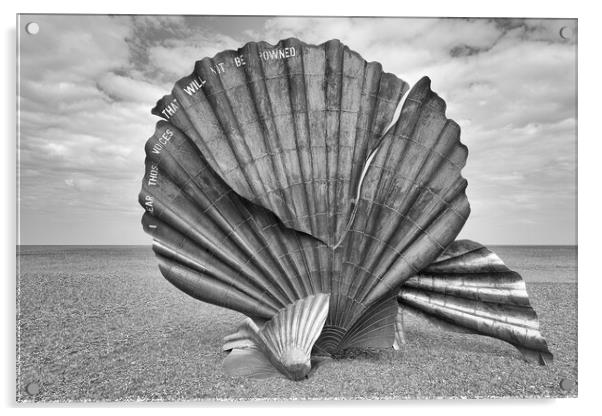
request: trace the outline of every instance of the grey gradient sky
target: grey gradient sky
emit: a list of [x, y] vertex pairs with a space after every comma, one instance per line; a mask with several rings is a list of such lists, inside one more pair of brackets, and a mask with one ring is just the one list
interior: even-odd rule
[[[144, 167], [144, 144], [153, 132], [157, 118], [149, 113], [158, 98], [170, 91], [174, 81], [190, 73], [196, 60], [253, 40], [276, 41], [293, 36], [314, 44], [336, 37], [369, 60], [381, 61], [384, 69], [413, 84], [424, 74], [432, 78], [432, 86], [447, 102], [447, 115], [461, 124], [463, 141], [469, 148], [468, 164], [463, 172], [469, 184], [467, 193], [473, 211], [460, 236], [488, 244], [576, 244], [576, 20], [563, 20], [346, 18], [196, 17], [54, 16], [20, 16], [20, 114], [19, 171], [20, 185], [20, 244], [151, 244], [140, 224], [143, 209], [136, 203]], [[23, 28], [32, 19], [40, 24], [39, 35], [26, 35]], [[568, 38], [564, 40], [559, 33], [563, 26]]]

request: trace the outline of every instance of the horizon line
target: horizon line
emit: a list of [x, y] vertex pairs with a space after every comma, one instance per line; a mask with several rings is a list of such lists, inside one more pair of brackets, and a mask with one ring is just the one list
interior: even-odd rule
[[[27, 246], [105, 246], [109, 247], [114, 246], [152, 246], [152, 242], [151, 244], [16, 244], [16, 247]], [[573, 246], [577, 247], [578, 243], [553, 244], [535, 243], [515, 243], [511, 244], [503, 243], [479, 243], [488, 246]]]

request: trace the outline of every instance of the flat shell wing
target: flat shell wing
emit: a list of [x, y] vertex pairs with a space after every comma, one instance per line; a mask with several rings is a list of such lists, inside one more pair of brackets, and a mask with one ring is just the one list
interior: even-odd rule
[[410, 278], [404, 283], [398, 296], [400, 306], [405, 310], [416, 313], [441, 326], [448, 329], [488, 336], [505, 341], [519, 349], [527, 360], [543, 364], [552, 362], [552, 355], [549, 351], [545, 340], [540, 332], [538, 318], [529, 301], [525, 283], [521, 276], [508, 268], [496, 254], [482, 245], [468, 240], [458, 240], [453, 243], [438, 259], [416, 276]]

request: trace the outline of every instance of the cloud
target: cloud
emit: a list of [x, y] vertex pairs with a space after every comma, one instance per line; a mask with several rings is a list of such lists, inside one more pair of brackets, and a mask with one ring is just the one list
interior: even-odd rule
[[[24, 243], [115, 243], [115, 235], [125, 235], [121, 242], [149, 243], [139, 226], [138, 193], [143, 172], [144, 144], [153, 131], [156, 118], [149, 113], [158, 98], [169, 92], [177, 79], [190, 73], [195, 61], [225, 49], [238, 48], [251, 39], [274, 42], [293, 36], [310, 43], [320, 43], [336, 37], [369, 60], [381, 61], [383, 68], [413, 84], [424, 75], [431, 76], [433, 88], [448, 102], [447, 114], [462, 126], [462, 141], [468, 145], [470, 153], [464, 175], [468, 180], [472, 213], [462, 236], [488, 243], [544, 242], [575, 242], [574, 208], [576, 195], [576, 22], [572, 20], [519, 19], [271, 18], [164, 16], [48, 16], [35, 16], [41, 27], [40, 36], [22, 36], [20, 48], [20, 162], [22, 237]], [[568, 40], [559, 37], [562, 26], [574, 37]]]
[[74, 16], [45, 15], [36, 17], [41, 29], [39, 36], [21, 37], [21, 67], [20, 74], [22, 80], [38, 80], [46, 82], [86, 82], [91, 78], [110, 70], [127, 64], [129, 54], [127, 48], [123, 48], [124, 38], [129, 33], [129, 28], [123, 24], [123, 19], [116, 19], [106, 16]]
[[[22, 37], [21, 50], [20, 91], [20, 141], [19, 145], [21, 230], [23, 242], [49, 241], [62, 242], [95, 242], [96, 236], [85, 229], [67, 227], [61, 232], [51, 232], [52, 224], [71, 221], [91, 224], [106, 213], [134, 209], [137, 189], [132, 185], [141, 175], [143, 159], [142, 145], [152, 132], [154, 119], [148, 111], [162, 92], [160, 87], [132, 74], [131, 54], [125, 39], [131, 32], [130, 18], [113, 18], [105, 16], [51, 16], [35, 16], [41, 27], [40, 35]], [[98, 235], [98, 242], [104, 243], [102, 235]]]
[[312, 42], [322, 42], [337, 37], [368, 59], [380, 61], [384, 68], [413, 84], [424, 75], [431, 77], [433, 87], [447, 102], [447, 116], [457, 120], [462, 128], [462, 139], [469, 147], [469, 160], [463, 175], [469, 180], [468, 192], [473, 211], [462, 236], [492, 243], [538, 242], [542, 243], [575, 242], [576, 156], [576, 39], [563, 39], [559, 34], [561, 27], [568, 27], [567, 33], [576, 33], [576, 20], [534, 19], [368, 19], [275, 18], [267, 22], [265, 36], [273, 42], [293, 35]]
[[240, 46], [240, 42], [227, 36], [218, 36], [201, 33], [192, 35], [188, 38], [168, 41], [161, 45], [152, 46], [149, 50], [149, 55], [150, 63], [167, 75], [178, 79], [191, 73], [194, 66], [194, 62], [205, 57], [211, 57], [223, 50], [236, 48]]
[[129, 77], [118, 75], [112, 72], [110, 72], [98, 78], [97, 87], [98, 89], [112, 99], [118, 101], [127, 101], [141, 103], [146, 103], [154, 101], [163, 94], [165, 90], [150, 83], [142, 80], [133, 79]]

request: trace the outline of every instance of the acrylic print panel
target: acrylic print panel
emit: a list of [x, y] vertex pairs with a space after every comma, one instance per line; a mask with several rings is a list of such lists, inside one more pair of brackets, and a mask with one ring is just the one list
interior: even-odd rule
[[577, 396], [576, 95], [577, 21], [567, 19], [352, 18], [188, 16], [22, 15], [18, 16], [18, 154], [19, 234], [17, 244], [17, 401], [124, 401], [569, 397]]

